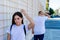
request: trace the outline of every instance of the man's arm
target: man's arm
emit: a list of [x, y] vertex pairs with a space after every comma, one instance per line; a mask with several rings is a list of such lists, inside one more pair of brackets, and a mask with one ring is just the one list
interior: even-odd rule
[[50, 15], [46, 13], [44, 15], [48, 17], [49, 19], [50, 17]]

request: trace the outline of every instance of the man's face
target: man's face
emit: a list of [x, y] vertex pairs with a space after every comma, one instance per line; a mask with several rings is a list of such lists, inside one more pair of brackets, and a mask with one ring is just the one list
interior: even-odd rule
[[44, 13], [42, 12], [38, 15], [44, 15]]

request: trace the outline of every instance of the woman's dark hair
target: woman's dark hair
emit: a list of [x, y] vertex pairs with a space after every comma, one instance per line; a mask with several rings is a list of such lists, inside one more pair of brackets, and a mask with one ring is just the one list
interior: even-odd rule
[[[16, 24], [14, 20], [14, 17], [17, 15], [22, 18], [24, 17], [23, 16], [21, 12], [15, 12], [12, 17], [12, 25], [15, 24]], [[22, 25], [23, 23], [23, 19], [22, 20]]]

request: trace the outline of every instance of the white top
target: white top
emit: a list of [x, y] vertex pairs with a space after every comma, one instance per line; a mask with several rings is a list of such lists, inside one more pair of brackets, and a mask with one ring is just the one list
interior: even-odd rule
[[[12, 26], [11, 35], [11, 40], [25, 40], [25, 36], [24, 29], [23, 30], [24, 25], [23, 24], [19, 26], [14, 25]], [[7, 31], [7, 33], [11, 34], [10, 33], [10, 27]], [[28, 30], [27, 27], [28, 26], [25, 26], [27, 30]]]
[[46, 21], [48, 17], [46, 16], [38, 16], [34, 18], [35, 25], [34, 30], [34, 35], [38, 35], [46, 33], [45, 32], [45, 21]]

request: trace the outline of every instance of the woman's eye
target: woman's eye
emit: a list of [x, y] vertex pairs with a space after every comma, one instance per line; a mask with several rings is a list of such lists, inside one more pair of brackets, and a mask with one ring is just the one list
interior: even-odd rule
[[17, 18], [18, 20], [20, 19], [18, 18]]

